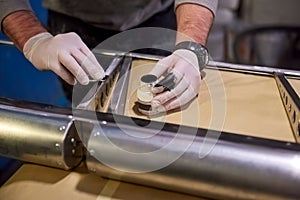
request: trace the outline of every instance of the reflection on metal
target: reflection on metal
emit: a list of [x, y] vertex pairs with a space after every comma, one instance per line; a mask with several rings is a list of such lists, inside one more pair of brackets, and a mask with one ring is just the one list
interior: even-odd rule
[[[0, 155], [34, 163], [65, 169], [69, 169], [75, 167], [81, 162], [83, 154], [81, 143], [76, 131], [72, 118], [67, 115], [51, 113], [47, 112], [47, 107], [41, 109], [40, 111], [30, 107], [32, 104], [28, 104], [20, 102], [1, 99], [0, 110]], [[23, 107], [20, 106], [21, 103]]]
[[273, 76], [273, 75], [275, 72], [284, 74], [291, 77], [295, 77], [300, 78], [300, 71], [286, 69], [276, 68], [266, 67], [262, 66], [258, 66], [246, 65], [229, 63], [223, 62], [213, 61], [209, 61], [207, 68], [216, 69], [220, 69], [229, 71], [247, 73], [261, 75], [266, 75]]
[[12, 41], [4, 40], [0, 40], [0, 44], [3, 45], [7, 45], [14, 46], [14, 43]]
[[93, 49], [93, 53], [98, 54], [112, 56], [127, 56], [129, 57], [141, 59], [153, 60], [157, 61], [164, 57], [162, 56], [148, 54], [138, 53], [130, 52], [126, 52], [111, 50], [103, 49], [99, 49], [95, 48], [97, 49]]
[[281, 97], [284, 106], [291, 126], [296, 140], [299, 144], [300, 142], [300, 99], [299, 97], [292, 87], [283, 74], [277, 73], [275, 73], [275, 78]]
[[[48, 107], [44, 105], [0, 99], [0, 154], [5, 156], [49, 166], [67, 169], [74, 167], [80, 162], [86, 162], [88, 169], [96, 174], [110, 178], [199, 196], [220, 199], [297, 199], [300, 195], [300, 145], [295, 143], [288, 143], [225, 133], [222, 133], [217, 143], [209, 154], [205, 157], [200, 159], [199, 154], [201, 147], [206, 136], [207, 130], [157, 122], [151, 122], [147, 120], [137, 119], [106, 113], [96, 113], [98, 120], [94, 119], [95, 112], [80, 110], [73, 110], [74, 116], [70, 116], [71, 108]], [[170, 149], [165, 146], [175, 135], [179, 138], [180, 144], [193, 137], [192, 143], [180, 157], [169, 165], [147, 173], [129, 173], [140, 167], [146, 167], [167, 159], [180, 150], [180, 145]], [[146, 159], [147, 162], [122, 157], [107, 143], [107, 139], [121, 149], [138, 154], [145, 154], [166, 147], [158, 157]], [[106, 162], [102, 163], [99, 154], [103, 155], [121, 171], [108, 167]], [[88, 160], [82, 160], [82, 143], [86, 145], [87, 151], [83, 151]], [[74, 129], [74, 123], [80, 137], [80, 141]], [[197, 135], [192, 135], [195, 130]], [[157, 130], [157, 134], [151, 135]]]
[[113, 91], [110, 101], [108, 109], [108, 112], [123, 115], [125, 111], [125, 104], [127, 101], [126, 102], [127, 92], [128, 88], [130, 71], [132, 60], [132, 58], [127, 56], [126, 56], [122, 64], [118, 78], [117, 83], [114, 88]]
[[[106, 125], [96, 126], [92, 132], [87, 147], [89, 154], [87, 160], [87, 165], [90, 171], [104, 177], [141, 184], [148, 186], [177, 191], [194, 195], [220, 199], [295, 199], [300, 196], [300, 192], [298, 187], [300, 183], [300, 162], [299, 145], [260, 139], [228, 134], [223, 133], [219, 141], [210, 153], [206, 157], [199, 159], [199, 152], [206, 134], [206, 130], [198, 129], [198, 134], [189, 147], [179, 159], [167, 166], [158, 170], [146, 173], [132, 173], [132, 171], [153, 165], [167, 159], [180, 150], [180, 147], [170, 149], [165, 146], [176, 134], [182, 142], [188, 140], [194, 130], [181, 127], [184, 132], [175, 132], [180, 128], [176, 125], [166, 124], [161, 132], [152, 137], [145, 139], [140, 139], [152, 134], [152, 133], [160, 123], [154, 124], [143, 128], [143, 124], [147, 121], [134, 120], [134, 124], [140, 124], [140, 126], [129, 126], [127, 117], [124, 117], [123, 124], [118, 123], [117, 125], [107, 117], [102, 115], [98, 117], [106, 121]], [[125, 151], [135, 154], [144, 154], [165, 148], [159, 156], [154, 158], [149, 157], [146, 161], [125, 157], [113, 148], [114, 145]], [[131, 137], [131, 134], [142, 136], [140, 137]], [[113, 145], [108, 145], [107, 138]], [[118, 170], [109, 167], [114, 165]]]
[[[247, 73], [261, 75], [266, 75], [273, 76], [273, 72], [282, 73], [291, 77], [295, 77], [300, 79], [300, 71], [294, 70], [267, 67], [263, 66], [258, 66], [248, 65], [229, 63], [217, 61], [212, 61], [211, 59], [208, 63], [207, 68], [212, 69], [219, 69], [229, 71]], [[96, 49], [92, 51], [96, 54], [100, 54], [114, 56], [125, 56], [123, 55], [129, 56], [133, 58], [147, 59], [150, 60], [159, 60], [164, 57], [163, 56], [159, 56], [146, 54], [139, 53], [125, 52], [110, 50], [100, 49]]]
[[[80, 101], [78, 105], [74, 106], [79, 109], [90, 110], [95, 110], [100, 112], [104, 112], [108, 102], [108, 97], [112, 91], [113, 86], [119, 75], [121, 68], [123, 59], [124, 58], [119, 56], [113, 59], [113, 60], [107, 69], [105, 73], [107, 75], [101, 81], [93, 82], [92, 81], [93, 86], [89, 89], [87, 93], [84, 87], [82, 92], [86, 94], [81, 101]], [[79, 93], [81, 91], [76, 89], [72, 91], [75, 92]]]

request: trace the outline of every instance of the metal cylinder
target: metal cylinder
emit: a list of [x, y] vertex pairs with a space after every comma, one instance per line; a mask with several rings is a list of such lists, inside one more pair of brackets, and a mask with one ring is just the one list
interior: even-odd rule
[[[88, 152], [87, 165], [90, 171], [102, 176], [119, 180], [186, 193], [199, 196], [220, 199], [299, 199], [300, 195], [299, 187], [300, 183], [300, 148], [299, 144], [294, 144], [230, 134], [222, 133], [220, 137], [209, 153], [203, 157], [199, 156], [201, 145], [206, 144], [213, 144], [213, 138], [207, 137], [210, 133], [215, 136], [217, 132], [198, 129], [197, 134], [193, 136], [194, 128], [184, 128], [168, 124], [153, 137], [153, 132], [162, 124], [150, 122], [145, 128], [136, 124], [145, 124], [139, 120], [131, 125], [126, 122], [131, 120], [124, 117], [122, 122], [117, 123], [111, 122], [102, 116], [97, 118], [104, 120], [94, 127], [87, 145]], [[150, 171], [149, 165], [154, 167], [157, 163], [168, 159], [182, 150], [180, 146], [192, 141], [179, 157], [167, 166]], [[156, 151], [165, 148], [155, 157], [145, 157], [140, 159], [132, 155], [145, 154]], [[175, 135], [180, 142], [171, 148], [166, 147]], [[120, 151], [129, 152], [127, 156]], [[141, 171], [148, 168], [147, 172]]]
[[[87, 166], [90, 171], [104, 177], [190, 194], [198, 196], [219, 199], [300, 199], [300, 145], [295, 143], [288, 143], [225, 133], [221, 133], [218, 138], [218, 132], [208, 130], [150, 121], [103, 113], [97, 113], [79, 110], [73, 110], [74, 117], [67, 112], [62, 112], [56, 108], [46, 107], [12, 101], [4, 102], [0, 98], [0, 155], [44, 165], [66, 169], [74, 167], [82, 161], [83, 152], [82, 142], [87, 149]], [[206, 154], [201, 153], [207, 146], [211, 146]]]
[[155, 84], [157, 80], [157, 78], [155, 75], [149, 74], [145, 74], [147, 75], [142, 76], [140, 80], [140, 85], [137, 91], [137, 95], [138, 101], [144, 104], [151, 104], [151, 100], [152, 100], [154, 95], [153, 94], [151, 90], [151, 89]]
[[67, 169], [75, 167], [82, 161], [83, 153], [82, 146], [75, 128], [72, 117], [65, 114], [56, 114], [52, 111], [56, 108], [44, 107], [42, 105], [1, 99], [0, 100], [0, 155], [24, 161], [58, 168]]

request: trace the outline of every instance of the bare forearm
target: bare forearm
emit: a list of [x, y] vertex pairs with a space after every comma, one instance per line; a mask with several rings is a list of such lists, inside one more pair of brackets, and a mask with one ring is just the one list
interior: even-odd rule
[[12, 40], [17, 47], [18, 49], [23, 50], [24, 45], [28, 39], [37, 34], [48, 31], [42, 26], [42, 25], [36, 17], [33, 12], [29, 11], [18, 11], [12, 13], [5, 18], [2, 23], [3, 30], [6, 35]]
[[[186, 3], [181, 5], [177, 7], [176, 11], [177, 25], [178, 26], [177, 30], [178, 32], [176, 42], [179, 43], [179, 42], [191, 39], [200, 44], [205, 45], [214, 17], [213, 13], [208, 9], [205, 7], [195, 4]], [[182, 34], [183, 34], [189, 37], [189, 38], [184, 37]]]

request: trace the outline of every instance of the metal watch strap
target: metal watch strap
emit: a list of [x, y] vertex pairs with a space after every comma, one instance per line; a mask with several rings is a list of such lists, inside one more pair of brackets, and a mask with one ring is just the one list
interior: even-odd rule
[[197, 57], [200, 71], [202, 71], [204, 69], [208, 62], [208, 51], [206, 47], [202, 45], [192, 41], [184, 41], [179, 43], [175, 46], [175, 50], [173, 51], [180, 49], [186, 49], [191, 51], [195, 53]]

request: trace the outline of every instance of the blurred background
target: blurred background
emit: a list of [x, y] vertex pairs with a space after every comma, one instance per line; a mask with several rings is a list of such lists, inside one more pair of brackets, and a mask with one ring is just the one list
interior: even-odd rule
[[[219, 6], [213, 26], [207, 44], [210, 54], [213, 60], [254, 65], [260, 65], [284, 68], [295, 69], [299, 70], [300, 62], [300, 14], [299, 10], [300, 4], [300, 0], [219, 0]], [[4, 45], [0, 45], [0, 97], [10, 98], [31, 101], [61, 106], [67, 106], [68, 102], [64, 94], [56, 75], [51, 72], [40, 72], [33, 67], [14, 46]], [[0, 186], [2, 181], [12, 173], [6, 170], [8, 169], [13, 170], [20, 164], [16, 161], [4, 158], [0, 158]], [[41, 0], [31, 0], [31, 4], [39, 19], [45, 24], [47, 20], [47, 12], [42, 6]], [[8, 40], [3, 34], [0, 34], [0, 39]], [[1, 171], [7, 172], [2, 174]]]
[[279, 0], [219, 0], [219, 5], [216, 16], [214, 25], [210, 34], [207, 46], [210, 51], [213, 60], [254, 65], [260, 65], [284, 68], [294, 69], [298, 70], [300, 62], [300, 13], [298, 9], [300, 5], [300, 1], [294, 0], [287, 0], [283, 1]]

